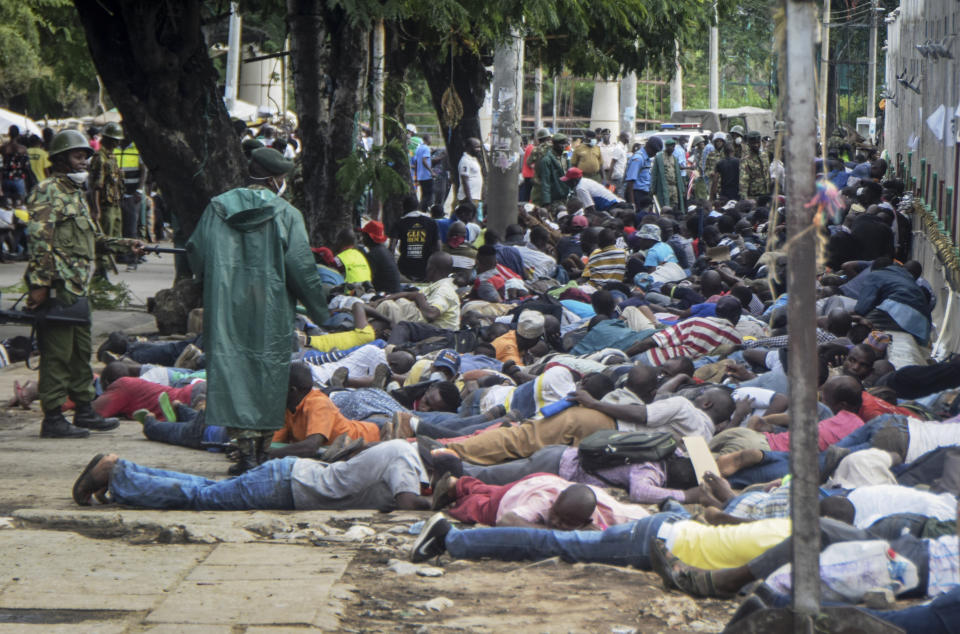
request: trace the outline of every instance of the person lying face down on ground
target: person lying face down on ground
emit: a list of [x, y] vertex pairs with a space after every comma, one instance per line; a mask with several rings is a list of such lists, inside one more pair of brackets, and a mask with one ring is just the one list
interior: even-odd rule
[[421, 488], [428, 480], [415, 447], [404, 441], [396, 440], [374, 445], [346, 461], [329, 464], [306, 458], [287, 457], [269, 460], [239, 476], [218, 481], [188, 474], [145, 467], [121, 458], [116, 454], [97, 454], [80, 474], [73, 488], [73, 500], [80, 505], [89, 505], [94, 498], [103, 503], [113, 502], [139, 508], [201, 510], [248, 510], [265, 509], [288, 510], [342, 509], [413, 510], [430, 508], [430, 499], [421, 495]]

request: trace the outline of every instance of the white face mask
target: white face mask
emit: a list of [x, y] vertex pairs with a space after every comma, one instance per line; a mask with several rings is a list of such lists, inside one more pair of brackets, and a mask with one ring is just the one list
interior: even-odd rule
[[591, 146], [595, 146], [597, 145], [597, 141], [595, 138], [589, 140], [589, 145]]
[[736, 137], [734, 141], [734, 142], [736, 145], [740, 145], [742, 144], [742, 140], [740, 137]]
[[446, 375], [441, 372], [436, 371], [429, 374], [428, 380], [433, 381], [446, 381], [447, 379]]
[[281, 184], [277, 192], [277, 197], [282, 196], [285, 191], [286, 187], [286, 182], [284, 178], [282, 181], [281, 179]]
[[66, 174], [73, 182], [79, 185], [85, 185], [88, 179], [88, 171], [82, 171], [80, 172], [75, 172]]

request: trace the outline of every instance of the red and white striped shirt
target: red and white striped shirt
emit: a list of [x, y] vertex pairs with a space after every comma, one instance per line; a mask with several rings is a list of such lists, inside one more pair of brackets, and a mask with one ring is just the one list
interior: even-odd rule
[[653, 335], [656, 346], [649, 351], [649, 358], [657, 367], [670, 359], [683, 356], [692, 359], [708, 354], [720, 345], [727, 344], [737, 345], [741, 343], [741, 338], [731, 323], [725, 319], [713, 317], [693, 317], [684, 320]]

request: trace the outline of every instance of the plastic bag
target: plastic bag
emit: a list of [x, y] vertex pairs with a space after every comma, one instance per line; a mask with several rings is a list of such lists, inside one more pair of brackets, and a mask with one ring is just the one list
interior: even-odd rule
[[[822, 600], [859, 603], [867, 591], [878, 588], [888, 588], [897, 596], [918, 586], [918, 572], [914, 563], [892, 550], [885, 540], [844, 542], [832, 544], [822, 551], [820, 557], [821, 593]], [[766, 581], [773, 589], [783, 594], [791, 595], [791, 564], [785, 564], [769, 576]]]

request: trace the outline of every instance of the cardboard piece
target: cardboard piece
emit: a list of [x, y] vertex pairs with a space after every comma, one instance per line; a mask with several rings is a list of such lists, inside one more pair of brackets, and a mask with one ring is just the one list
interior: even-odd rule
[[699, 483], [703, 483], [703, 475], [708, 471], [720, 476], [719, 468], [704, 438], [700, 436], [684, 436], [683, 441], [688, 455], [692, 463]]

